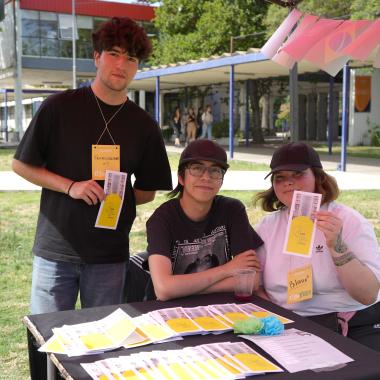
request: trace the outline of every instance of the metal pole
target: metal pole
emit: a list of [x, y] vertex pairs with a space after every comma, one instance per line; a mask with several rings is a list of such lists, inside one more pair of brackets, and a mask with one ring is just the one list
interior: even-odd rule
[[333, 136], [333, 122], [334, 102], [334, 98], [333, 100], [334, 94], [334, 77], [330, 75], [329, 82], [329, 93], [328, 114], [328, 152], [330, 156], [332, 154]]
[[234, 148], [234, 65], [230, 65], [230, 73], [229, 94], [229, 99], [230, 97], [229, 106], [229, 148], [230, 156], [231, 160], [233, 158]]
[[249, 137], [250, 119], [250, 115], [249, 100], [250, 82], [248, 79], [246, 82], [246, 114], [245, 133], [245, 145], [248, 146], [249, 146]]
[[76, 24], [76, 9], [75, 0], [72, 0], [72, 83], [73, 88], [74, 90], [77, 86], [76, 75], [76, 29], [77, 31]]
[[155, 102], [155, 117], [158, 124], [159, 126], [160, 124], [160, 78], [158, 75], [156, 78], [156, 83]]
[[8, 141], [8, 91], [9, 90], [5, 89], [4, 98], [5, 105], [4, 110], [4, 119], [5, 139], [7, 143]]
[[299, 141], [299, 135], [300, 137], [299, 130], [300, 126], [299, 125], [299, 119], [298, 114], [299, 110], [298, 95], [298, 66], [296, 62], [293, 67], [290, 71], [289, 85], [290, 97], [290, 119], [291, 141]]
[[339, 167], [338, 165], [338, 170], [342, 171], [346, 171], [347, 142], [347, 137], [349, 118], [349, 102], [350, 80], [350, 68], [348, 63], [346, 63], [343, 69], [343, 91], [342, 98], [343, 96], [342, 113], [342, 122], [341, 145], [341, 161]]
[[15, 40], [15, 129], [19, 134], [19, 138], [21, 138], [23, 134], [23, 122], [22, 117], [23, 113], [22, 96], [22, 64], [21, 60], [22, 54], [21, 28], [20, 11], [20, 0], [16, 0], [14, 4], [14, 20], [15, 26], [14, 30]]

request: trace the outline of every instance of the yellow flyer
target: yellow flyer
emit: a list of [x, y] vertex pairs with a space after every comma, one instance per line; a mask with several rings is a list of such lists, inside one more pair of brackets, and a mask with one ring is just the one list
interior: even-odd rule
[[287, 303], [291, 304], [304, 301], [312, 298], [313, 294], [312, 269], [312, 265], [307, 265], [307, 266], [293, 270], [288, 273], [288, 294]]
[[319, 211], [322, 194], [297, 191], [295, 191], [293, 195], [292, 203], [290, 211], [285, 241], [283, 251], [283, 253], [304, 257], [311, 257], [314, 239], [315, 237], [316, 224], [312, 213]]
[[95, 227], [100, 228], [112, 229], [116, 229], [118, 224], [119, 218], [123, 203], [127, 178], [127, 173], [122, 172], [108, 171], [107, 169], [105, 179], [104, 190], [106, 197], [102, 202], [96, 220]]

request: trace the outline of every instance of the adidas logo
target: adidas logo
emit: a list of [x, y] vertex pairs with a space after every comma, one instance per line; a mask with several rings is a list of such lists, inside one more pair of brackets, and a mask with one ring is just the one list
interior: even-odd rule
[[318, 245], [314, 248], [317, 250], [315, 251], [319, 253], [323, 252], [323, 247], [324, 249], [323, 245]]

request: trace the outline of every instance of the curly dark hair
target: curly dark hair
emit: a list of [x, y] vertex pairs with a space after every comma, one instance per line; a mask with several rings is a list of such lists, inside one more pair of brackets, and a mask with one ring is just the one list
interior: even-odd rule
[[[335, 178], [326, 173], [323, 169], [317, 168], [312, 167], [311, 169], [315, 177], [315, 192], [322, 194], [322, 199], [321, 203], [322, 205], [333, 201], [338, 198], [339, 193], [339, 189]], [[259, 193], [255, 196], [254, 200], [254, 204], [260, 203], [263, 210], [270, 212], [278, 210], [284, 208], [285, 206], [277, 197], [274, 190], [273, 185], [273, 176], [272, 174], [271, 179], [272, 186], [267, 190]]]
[[92, 32], [93, 49], [100, 54], [103, 51], [109, 51], [116, 46], [125, 50], [130, 56], [135, 57], [141, 60], [148, 58], [152, 50], [152, 45], [144, 29], [131, 19], [127, 17], [113, 17], [113, 18], [101, 24], [96, 31]]

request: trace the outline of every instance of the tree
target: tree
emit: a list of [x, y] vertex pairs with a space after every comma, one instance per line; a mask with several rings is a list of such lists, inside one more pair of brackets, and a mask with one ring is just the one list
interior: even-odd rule
[[[156, 12], [155, 25], [159, 32], [159, 38], [154, 43], [153, 56], [151, 60], [151, 64], [166, 64], [222, 54], [230, 51], [230, 45], [231, 37], [242, 37], [234, 40], [234, 50], [246, 50], [251, 47], [260, 47], [265, 43], [266, 37], [264, 33], [265, 29], [263, 22], [269, 4], [264, 0], [163, 0]], [[254, 120], [253, 134], [257, 137], [257, 141], [262, 141], [261, 125], [259, 120]], [[253, 113], [259, 117], [259, 103], [256, 94], [251, 94]], [[204, 98], [205, 92], [198, 94]], [[259, 87], [255, 86], [256, 91]]]
[[[266, 13], [267, 3], [263, 0], [237, 0], [233, 1], [227, 0], [163, 0], [161, 6], [157, 8], [155, 21], [155, 25], [159, 31], [159, 39], [154, 44], [154, 52], [151, 60], [152, 64], [165, 64], [210, 56], [215, 54], [219, 55], [229, 51], [231, 37], [259, 33], [264, 30], [263, 19]], [[236, 49], [245, 50], [251, 46], [261, 47], [265, 39], [263, 33], [236, 41]]]

